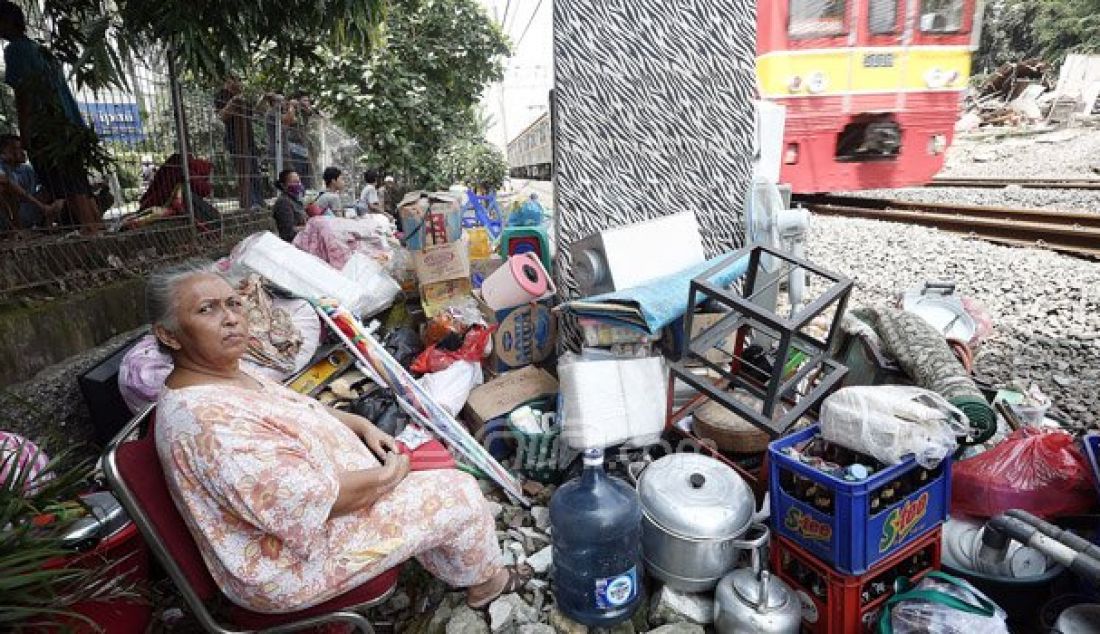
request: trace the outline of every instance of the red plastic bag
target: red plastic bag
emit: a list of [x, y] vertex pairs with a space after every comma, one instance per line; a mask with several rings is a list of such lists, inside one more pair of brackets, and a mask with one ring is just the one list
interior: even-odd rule
[[493, 325], [488, 327], [480, 326], [474, 326], [469, 329], [464, 337], [462, 346], [458, 350], [449, 351], [434, 345], [428, 347], [416, 357], [410, 367], [412, 371], [421, 374], [438, 372], [446, 369], [457, 360], [463, 360], [477, 363], [485, 356], [487, 345], [497, 325]]
[[952, 475], [952, 513], [982, 517], [992, 517], [1010, 509], [1021, 509], [1046, 519], [1086, 512], [1097, 503], [1097, 495], [1092, 483], [1087, 460], [1071, 435], [1060, 430], [1048, 430], [1026, 427], [1012, 433], [999, 445], [973, 458], [956, 463]]

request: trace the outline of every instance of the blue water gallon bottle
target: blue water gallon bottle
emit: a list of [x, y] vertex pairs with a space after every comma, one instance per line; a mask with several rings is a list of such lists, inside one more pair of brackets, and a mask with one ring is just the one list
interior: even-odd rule
[[641, 507], [635, 489], [622, 480], [607, 475], [604, 470], [602, 449], [589, 449], [584, 454], [584, 469], [581, 476], [562, 485], [555, 493], [550, 503], [553, 555], [553, 592], [558, 609], [571, 620], [592, 627], [609, 627], [629, 619], [642, 600], [644, 571], [641, 554]]

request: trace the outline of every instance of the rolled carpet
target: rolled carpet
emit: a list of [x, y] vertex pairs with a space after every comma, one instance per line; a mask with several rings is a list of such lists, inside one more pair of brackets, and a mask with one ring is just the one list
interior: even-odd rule
[[967, 416], [973, 433], [964, 444], [978, 444], [986, 441], [995, 433], [997, 426], [995, 412], [988, 404], [974, 381], [952, 351], [943, 335], [918, 315], [898, 310], [871, 308], [857, 313], [858, 317], [869, 323], [881, 338], [883, 348], [914, 381], [917, 385], [940, 394]]

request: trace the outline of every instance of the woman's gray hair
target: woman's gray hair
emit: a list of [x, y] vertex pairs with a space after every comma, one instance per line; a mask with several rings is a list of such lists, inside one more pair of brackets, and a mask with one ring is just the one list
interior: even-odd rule
[[150, 275], [147, 283], [145, 300], [147, 316], [151, 325], [160, 325], [173, 332], [178, 326], [176, 311], [176, 300], [177, 290], [180, 284], [190, 278], [199, 275], [220, 275], [213, 262], [206, 260], [190, 260], [182, 263], [160, 269]]

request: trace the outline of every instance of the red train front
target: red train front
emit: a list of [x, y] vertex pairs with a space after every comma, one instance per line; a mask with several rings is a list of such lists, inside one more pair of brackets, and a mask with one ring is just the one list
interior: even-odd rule
[[900, 187], [927, 183], [942, 167], [969, 75], [970, 55], [980, 30], [981, 0], [785, 0], [758, 3], [757, 68], [762, 98], [787, 107], [780, 180], [800, 193]]

